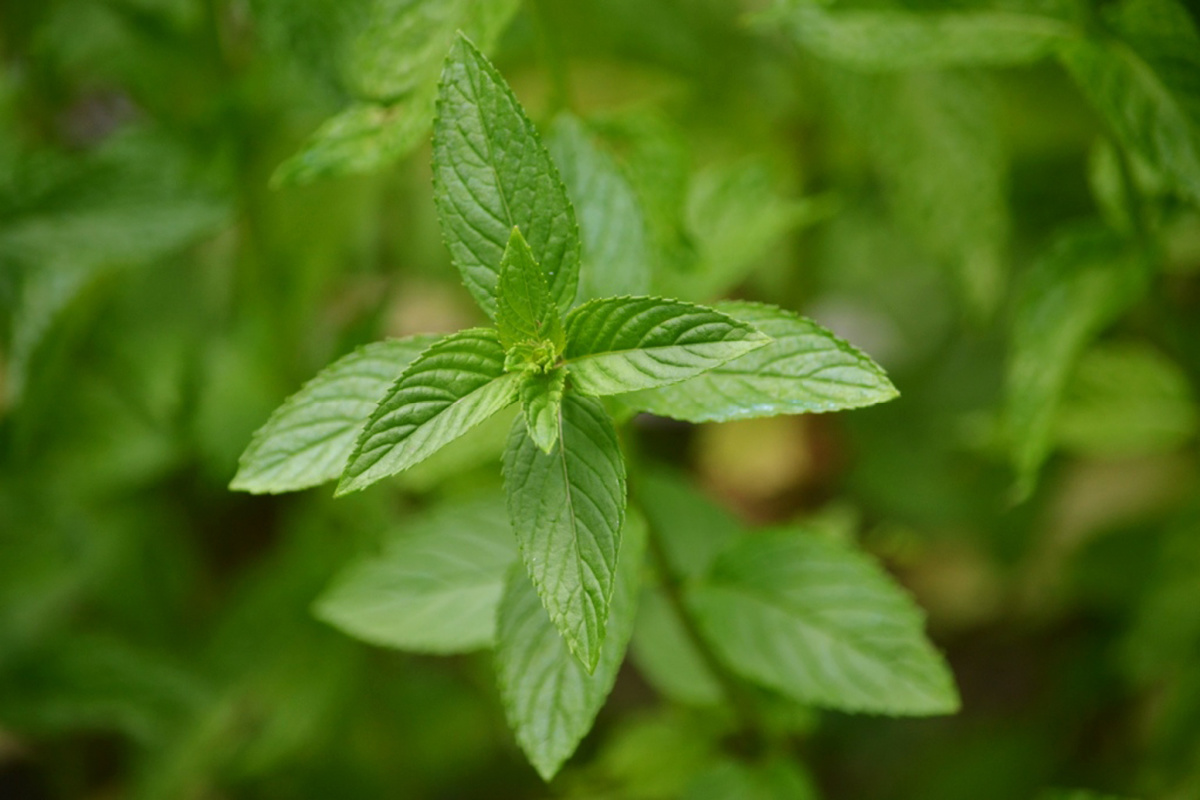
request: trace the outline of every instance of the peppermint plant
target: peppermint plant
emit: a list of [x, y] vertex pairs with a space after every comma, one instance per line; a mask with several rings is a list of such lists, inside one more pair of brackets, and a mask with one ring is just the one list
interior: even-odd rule
[[[519, 404], [503, 453], [504, 501], [433, 509], [408, 537], [347, 570], [316, 605], [319, 617], [373, 643], [423, 652], [455, 653], [493, 646], [500, 693], [519, 743], [543, 778], [551, 779], [586, 734], [611, 688], [635, 627], [637, 600], [644, 591], [667, 591], [674, 600], [675, 624], [721, 680], [777, 692], [802, 703], [872, 713], [923, 715], [954, 711], [958, 698], [942, 658], [924, 638], [920, 610], [871, 560], [848, 545], [800, 528], [692, 542], [686, 515], [654, 514], [659, 492], [650, 482], [640, 510], [627, 509], [627, 468], [616, 423], [642, 411], [695, 423], [850, 409], [893, 399], [897, 392], [874, 361], [818, 325], [780, 307], [732, 300], [709, 306], [624, 291], [625, 264], [581, 263], [581, 236], [565, 185], [538, 132], [495, 67], [461, 34], [451, 47], [438, 88], [433, 136], [435, 203], [446, 243], [470, 293], [494, 324], [439, 337], [417, 336], [369, 344], [333, 363], [283, 404], [257, 433], [242, 458], [233, 488], [260, 494], [298, 490], [336, 479], [338, 495], [357, 491], [416, 466], [506, 407]], [[710, 547], [711, 559], [671, 556]]]

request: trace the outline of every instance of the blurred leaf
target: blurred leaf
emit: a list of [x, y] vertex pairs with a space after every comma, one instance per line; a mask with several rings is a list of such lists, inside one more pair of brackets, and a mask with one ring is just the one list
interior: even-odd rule
[[496, 612], [508, 568], [518, 555], [502, 500], [489, 498], [467, 502], [446, 503], [407, 524], [386, 542], [382, 552], [344, 569], [314, 605], [314, 615], [351, 635], [377, 645], [441, 654], [465, 652], [493, 645]]
[[1159, 170], [1181, 193], [1200, 204], [1200, 36], [1185, 7], [1173, 0], [1127, 0], [1104, 7], [1104, 17], [1116, 36], [1073, 41], [1061, 53], [1065, 65], [1123, 145]]
[[817, 324], [798, 315], [773, 306], [739, 301], [716, 303], [715, 309], [752, 326], [772, 339], [767, 345], [717, 366], [693, 378], [670, 385], [617, 396], [615, 400], [634, 409], [697, 423], [773, 416], [781, 414], [824, 412], [870, 405], [893, 399], [898, 394], [884, 373], [870, 358]]
[[449, 335], [437, 341], [408, 366], [383, 397], [360, 434], [337, 489], [339, 494], [360, 490], [377, 481], [416, 465], [469, 430], [516, 400], [519, 375], [503, 372], [504, 354], [494, 329], [475, 328]]
[[579, 275], [580, 241], [574, 215], [559, 175], [537, 132], [499, 72], [467, 39], [457, 38], [442, 75], [433, 139], [435, 200], [445, 240], [469, 290], [489, 316], [495, 316], [499, 265], [513, 227], [519, 227], [546, 277], [551, 295], [560, 310], [566, 310], [575, 300]]
[[626, 502], [625, 465], [611, 419], [598, 400], [569, 394], [562, 400], [557, 443], [548, 454], [535, 443], [522, 419], [514, 422], [504, 460], [504, 477], [512, 530], [516, 534], [528, 573], [549, 616], [575, 657], [592, 673], [601, 658], [616, 580]]
[[437, 336], [415, 336], [378, 342], [361, 347], [327, 367], [286, 400], [257, 432], [241, 458], [239, 468], [229, 488], [257, 493], [293, 491], [313, 486], [340, 477], [360, 432], [379, 402], [412, 361], [437, 340]]
[[729, 512], [678, 474], [663, 469], [639, 471], [633, 485], [638, 506], [644, 513], [657, 541], [661, 543], [668, 564], [678, 578], [689, 579], [700, 577], [707, 572], [716, 556], [742, 535], [741, 525]]
[[632, 658], [639, 672], [654, 689], [668, 699], [688, 705], [705, 706], [716, 706], [725, 698], [722, 689], [680, 621], [669, 601], [662, 591], [648, 586], [643, 592], [639, 605], [637, 621], [630, 645]]
[[719, 557], [706, 581], [689, 589], [688, 602], [709, 642], [722, 660], [743, 676], [806, 703], [853, 712], [918, 716], [954, 713], [959, 707], [958, 695], [946, 663], [923, 635], [923, 614], [907, 594], [871, 560], [842, 543], [794, 528], [754, 534], [739, 541]]
[[751, 766], [730, 760], [724, 760], [697, 775], [682, 800], [816, 800], [819, 796], [811, 778], [795, 764], [782, 760], [773, 760], [766, 763]]
[[593, 141], [582, 123], [574, 116], [563, 114], [556, 118], [547, 143], [548, 149], [558, 167], [579, 221], [582, 244], [582, 261], [578, 301], [582, 302], [601, 297], [648, 294], [651, 286], [652, 265], [643, 210], [639, 199], [624, 172], [612, 156]]
[[574, 388], [585, 394], [608, 395], [661, 386], [687, 379], [767, 344], [770, 340], [751, 326], [710, 308], [660, 298], [624, 297], [594, 300], [573, 310], [566, 319], [568, 342], [564, 357]]
[[1075, 363], [1091, 339], [1141, 296], [1145, 269], [1120, 238], [1108, 231], [1083, 228], [1065, 233], [1035, 265], [1015, 310], [1009, 359], [1004, 414], [1012, 461], [1017, 472], [1018, 496], [1027, 496], [1034, 486], [1037, 474], [1051, 447], [1057, 411]]
[[512, 568], [498, 614], [496, 660], [499, 684], [509, 724], [520, 746], [543, 779], [550, 781], [586, 734], [614, 684], [634, 623], [645, 540], [644, 525], [632, 514], [621, 533], [622, 543], [609, 622], [609, 628], [595, 672], [591, 674], [575, 659], [543, 609], [533, 585], [519, 567]]

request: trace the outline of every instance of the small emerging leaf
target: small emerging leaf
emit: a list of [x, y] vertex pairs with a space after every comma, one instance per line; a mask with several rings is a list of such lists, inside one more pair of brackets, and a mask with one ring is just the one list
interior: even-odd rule
[[361, 434], [338, 487], [338, 494], [359, 490], [377, 481], [415, 465], [516, 399], [519, 375], [504, 373], [504, 353], [494, 329], [468, 329], [441, 339], [409, 366], [381, 400]]
[[771, 339], [748, 325], [710, 308], [672, 300], [646, 297], [626, 297], [594, 300], [572, 311], [566, 320], [567, 346], [564, 354], [574, 388], [585, 394], [607, 395], [657, 387], [687, 379], [767, 344]]
[[510, 517], [528, 571], [550, 617], [577, 658], [592, 672], [600, 658], [614, 585], [626, 499], [625, 470], [614, 427], [599, 400], [569, 394], [562, 399], [557, 442], [548, 454], [537, 445], [523, 420], [514, 422], [505, 456], [504, 473]]
[[540, 449], [549, 454], [558, 440], [560, 424], [560, 415], [565, 385], [566, 373], [565, 369], [557, 369], [549, 373], [529, 373], [523, 378], [520, 391], [526, 427], [530, 436]]
[[433, 336], [416, 336], [370, 344], [350, 353], [324, 369], [298, 392], [287, 399], [257, 432], [241, 458], [238, 472], [231, 484], [232, 489], [256, 493], [293, 491], [310, 487], [336, 478], [341, 474], [354, 447], [355, 439], [388, 388], [417, 356], [438, 339]]
[[500, 263], [500, 273], [498, 281], [496, 321], [501, 343], [506, 349], [523, 342], [551, 342], [554, 346], [552, 353], [561, 350], [564, 344], [564, 334], [561, 320], [547, 288], [545, 277], [518, 228], [514, 227]]

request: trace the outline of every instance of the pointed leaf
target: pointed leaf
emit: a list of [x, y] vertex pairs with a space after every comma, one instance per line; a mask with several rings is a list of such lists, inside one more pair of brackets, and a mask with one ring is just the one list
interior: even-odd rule
[[862, 353], [817, 324], [797, 314], [764, 304], [737, 301], [717, 303], [715, 309], [752, 326], [773, 339], [769, 344], [680, 383], [618, 396], [614, 399], [630, 408], [692, 422], [708, 422], [802, 413], [817, 413], [866, 406], [890, 400], [899, 395], [880, 367]]
[[501, 260], [497, 294], [497, 309], [496, 320], [501, 342], [506, 349], [520, 342], [533, 341], [551, 341], [559, 351], [564, 343], [562, 323], [557, 310], [549, 295], [545, 277], [518, 228], [514, 227]]
[[467, 652], [492, 645], [494, 637], [496, 611], [509, 567], [515, 562], [517, 554], [503, 500], [491, 497], [463, 503], [447, 503], [405, 526], [385, 545], [384, 550], [345, 569], [315, 603], [314, 615], [346, 633], [373, 644], [414, 651], [444, 654]]
[[433, 345], [409, 366], [381, 400], [361, 434], [338, 487], [338, 494], [359, 490], [377, 481], [415, 465], [516, 399], [519, 376], [503, 372], [504, 354], [495, 331], [490, 329], [470, 329], [444, 337]]
[[571, 374], [572, 385], [582, 393], [595, 395], [615, 394], [665, 385], [687, 379], [768, 343], [769, 338], [748, 325], [710, 308], [677, 301], [645, 297], [626, 297], [594, 300], [572, 311], [566, 320], [567, 346], [564, 355]]
[[548, 373], [530, 373], [525, 376], [521, 385], [521, 401], [527, 430], [536, 445], [547, 454], [551, 453], [559, 437], [560, 416], [566, 377], [566, 370], [560, 368]]
[[538, 447], [522, 420], [514, 423], [505, 456], [504, 473], [510, 517], [528, 572], [550, 616], [576, 657], [591, 671], [600, 659], [615, 578], [626, 499], [625, 470], [614, 427], [599, 400], [567, 394], [562, 400], [558, 441], [549, 455]]
[[538, 594], [522, 569], [513, 567], [498, 612], [496, 653], [495, 657], [498, 680], [508, 722], [526, 756], [545, 780], [550, 780], [588, 732], [614, 683], [633, 628], [646, 533], [635, 515], [631, 515], [625, 525], [610, 618], [610, 627], [594, 672], [590, 674], [571, 654], [538, 600]]
[[469, 290], [487, 313], [495, 316], [499, 264], [513, 227], [519, 227], [546, 277], [551, 296], [562, 311], [574, 302], [578, 280], [580, 243], [574, 215], [558, 173], [533, 126], [499, 73], [469, 41], [461, 36], [455, 41], [442, 73], [433, 138], [435, 200], [445, 240]]
[[579, 301], [603, 297], [648, 294], [651, 286], [651, 259], [644, 211], [636, 192], [615, 159], [592, 141], [582, 123], [571, 114], [562, 114], [556, 120], [546, 144], [559, 169], [578, 218], [582, 243], [582, 259], [586, 267], [580, 271]]
[[382, 397], [405, 369], [418, 355], [438, 339], [434, 336], [416, 336], [368, 344], [345, 356], [324, 369], [298, 392], [287, 399], [257, 432], [241, 458], [237, 474], [230, 485], [232, 489], [259, 493], [295, 491], [317, 485], [341, 475], [359, 433]]
[[720, 658], [741, 675], [806, 703], [848, 711], [900, 715], [951, 714], [960, 704], [953, 680], [941, 656], [923, 636], [923, 613], [877, 564], [852, 548], [830, 538], [794, 528], [760, 533], [740, 540], [718, 560], [707, 581], [691, 589], [688, 598], [699, 625]]

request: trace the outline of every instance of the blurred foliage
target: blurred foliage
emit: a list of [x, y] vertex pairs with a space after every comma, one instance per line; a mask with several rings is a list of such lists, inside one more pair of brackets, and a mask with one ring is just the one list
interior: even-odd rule
[[[863, 0], [859, 2], [696, 0], [45, 0], [0, 0], [0, 795], [6, 798], [415, 797], [722, 798], [1193, 798], [1200, 795], [1200, 520], [1197, 427], [1200, 368], [1200, 47], [1196, 8], [1173, 0]], [[626, 449], [639, 457], [643, 513], [685, 528], [687, 543], [663, 555], [682, 575], [705, 568], [723, 542], [754, 526], [802, 523], [869, 549], [912, 591], [958, 679], [963, 709], [954, 717], [907, 721], [816, 712], [763, 690], [722, 685], [680, 629], [662, 585], [645, 589], [629, 659], [593, 731], [559, 778], [545, 786], [511, 741], [487, 653], [436, 659], [364, 645], [318, 620], [338, 615], [337, 573], [371, 568], [380, 552], [420, 553], [424, 510], [494, 493], [506, 420], [479, 429], [410, 475], [337, 502], [325, 488], [281, 498], [229, 493], [238, 455], [274, 407], [332, 359], [383, 336], [455, 330], [480, 320], [441, 243], [428, 177], [433, 80], [456, 27], [488, 48], [549, 140], [583, 221], [591, 205], [641, 209], [644, 231], [584, 240], [585, 259], [645, 264], [613, 279], [696, 301], [734, 295], [803, 311], [878, 358], [902, 393], [896, 402], [852, 413], [693, 426], [640, 416], [626, 429]], [[735, 690], [763, 735], [750, 738], [719, 698]]]

